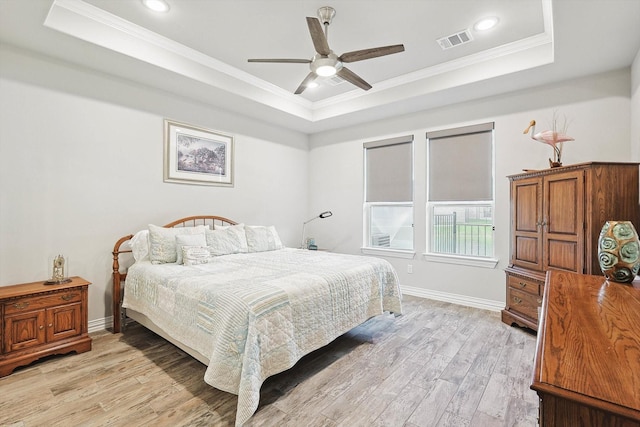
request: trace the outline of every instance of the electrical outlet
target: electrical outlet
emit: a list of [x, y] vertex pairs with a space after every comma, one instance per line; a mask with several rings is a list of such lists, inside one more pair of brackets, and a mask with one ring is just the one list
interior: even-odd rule
[[407, 268], [407, 272], [410, 274], [413, 273], [413, 268], [412, 264], [408, 264]]

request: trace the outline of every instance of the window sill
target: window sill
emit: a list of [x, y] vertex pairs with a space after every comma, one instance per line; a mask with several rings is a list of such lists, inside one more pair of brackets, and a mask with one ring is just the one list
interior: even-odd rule
[[423, 257], [426, 261], [452, 264], [486, 268], [494, 269], [497, 265], [499, 261], [498, 259], [490, 258], [482, 258], [458, 256], [430, 253], [424, 253]]
[[374, 248], [366, 247], [362, 247], [361, 250], [362, 253], [368, 255], [380, 256], [384, 256], [408, 259], [413, 259], [415, 256], [415, 251], [406, 250], [390, 249]]

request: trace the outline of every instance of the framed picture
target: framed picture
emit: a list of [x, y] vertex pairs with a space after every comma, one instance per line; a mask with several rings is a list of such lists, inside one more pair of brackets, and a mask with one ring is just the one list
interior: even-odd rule
[[168, 120], [165, 120], [164, 125], [164, 182], [180, 183], [202, 185], [233, 186], [233, 137], [210, 130]]

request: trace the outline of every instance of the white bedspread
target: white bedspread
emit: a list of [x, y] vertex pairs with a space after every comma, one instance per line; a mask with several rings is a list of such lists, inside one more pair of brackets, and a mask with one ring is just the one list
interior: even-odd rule
[[304, 355], [327, 344], [339, 336], [370, 318], [385, 311], [402, 314], [401, 297], [396, 273], [388, 261], [376, 258], [293, 249], [216, 257], [213, 263], [195, 266], [186, 266], [173, 264], [153, 265], [147, 262], [136, 263], [127, 272], [123, 306], [144, 314], [175, 339], [208, 356], [210, 361], [204, 377], [205, 382], [221, 390], [238, 395], [236, 426], [242, 425], [250, 418], [258, 407], [260, 388], [266, 378], [290, 368]]

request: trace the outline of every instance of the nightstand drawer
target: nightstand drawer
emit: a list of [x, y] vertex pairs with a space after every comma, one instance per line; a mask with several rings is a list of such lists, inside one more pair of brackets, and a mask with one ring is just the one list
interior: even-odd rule
[[542, 296], [534, 295], [512, 288], [510, 288], [507, 302], [509, 309], [517, 312], [534, 319], [538, 319], [538, 309], [541, 305], [542, 301]]
[[512, 276], [508, 276], [508, 285], [515, 290], [527, 293], [533, 295], [541, 295], [541, 286], [539, 282], [529, 279], [525, 279], [520, 277]]
[[64, 304], [82, 301], [82, 292], [81, 288], [76, 288], [74, 289], [62, 290], [53, 294], [15, 299], [5, 303], [4, 308], [7, 315], [56, 306]]

